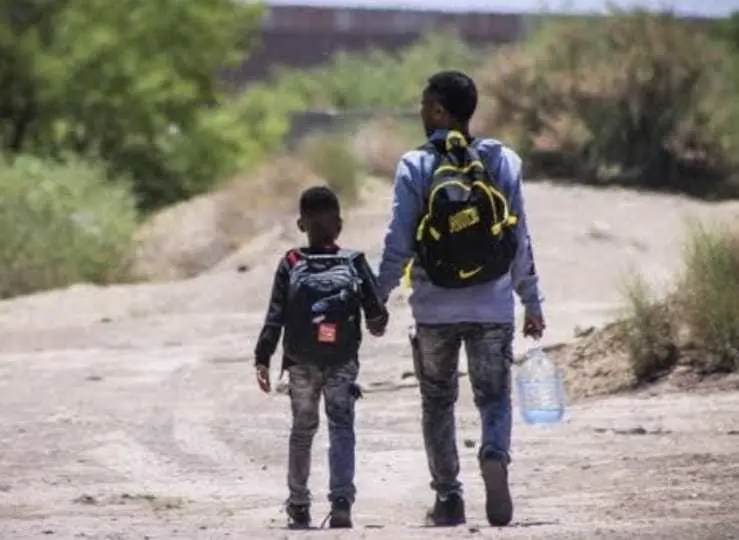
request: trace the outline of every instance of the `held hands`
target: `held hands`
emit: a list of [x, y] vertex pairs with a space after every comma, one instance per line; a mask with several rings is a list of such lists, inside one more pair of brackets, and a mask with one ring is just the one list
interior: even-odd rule
[[259, 364], [256, 367], [256, 380], [259, 387], [262, 392], [267, 393], [271, 392], [271, 386], [269, 372], [269, 367]]
[[368, 319], [366, 322], [366, 326], [371, 335], [375, 337], [380, 337], [384, 335], [388, 322], [389, 317], [385, 316], [381, 316], [373, 319]]

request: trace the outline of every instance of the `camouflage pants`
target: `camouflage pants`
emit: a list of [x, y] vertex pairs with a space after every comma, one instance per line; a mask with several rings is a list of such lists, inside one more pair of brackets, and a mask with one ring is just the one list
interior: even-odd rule
[[296, 504], [309, 504], [311, 499], [308, 481], [310, 475], [312, 443], [319, 426], [319, 404], [323, 394], [326, 416], [328, 420], [330, 484], [329, 501], [343, 496], [353, 503], [356, 490], [354, 485], [355, 465], [355, 435], [354, 431], [355, 385], [358, 374], [358, 362], [352, 361], [338, 366], [324, 367], [308, 364], [293, 365], [289, 369], [289, 391], [292, 413], [292, 426], [289, 439], [289, 450], [288, 479], [289, 495], [288, 502]]
[[495, 458], [508, 463], [511, 437], [511, 376], [513, 324], [488, 324], [462, 323], [445, 325], [417, 325], [415, 335], [411, 337], [415, 371], [420, 384], [424, 444], [432, 480], [431, 487], [441, 495], [461, 491], [462, 487], [458, 479], [460, 469], [457, 446], [454, 408], [459, 392], [458, 368], [460, 348], [464, 344], [468, 361], [469, 375], [474, 397], [474, 402], [480, 413], [482, 428], [482, 438], [479, 455], [480, 460]]

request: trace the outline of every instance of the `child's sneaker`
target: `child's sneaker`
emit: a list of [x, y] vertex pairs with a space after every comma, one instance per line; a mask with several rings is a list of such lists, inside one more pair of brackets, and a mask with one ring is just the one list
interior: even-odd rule
[[288, 523], [287, 525], [289, 529], [306, 529], [310, 528], [311, 524], [310, 506], [306, 504], [300, 505], [298, 504], [288, 503], [286, 509], [288, 517]]
[[351, 516], [351, 504], [347, 498], [339, 497], [332, 502], [331, 512], [330, 516], [329, 527], [333, 529], [338, 528], [352, 528], [353, 526]]

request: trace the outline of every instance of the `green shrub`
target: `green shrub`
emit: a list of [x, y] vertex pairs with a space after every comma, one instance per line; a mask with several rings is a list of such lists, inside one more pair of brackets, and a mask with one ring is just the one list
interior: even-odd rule
[[713, 230], [694, 222], [690, 227], [684, 255], [685, 268], [680, 290], [680, 312], [690, 331], [690, 340], [706, 353], [702, 357], [702, 368], [707, 372], [739, 370], [739, 230], [717, 228]]
[[434, 32], [396, 54], [376, 50], [369, 53], [341, 53], [334, 55], [326, 66], [305, 71], [293, 69], [275, 69], [273, 81], [277, 93], [302, 103], [303, 108], [356, 109], [397, 109], [419, 107], [420, 93], [428, 77], [436, 71], [443, 69], [459, 69], [470, 72], [477, 66], [481, 53], [467, 46], [451, 32]]
[[627, 302], [627, 312], [624, 329], [632, 370], [637, 382], [651, 382], [674, 366], [677, 359], [676, 337], [671, 314], [667, 303], [655, 298], [646, 282], [637, 275], [625, 284], [625, 294]]
[[[273, 93], [263, 85], [252, 85], [247, 91], [217, 107], [201, 111], [188, 131], [167, 133], [158, 138], [158, 146], [142, 148], [141, 159], [137, 162], [130, 156], [126, 156], [118, 170], [122, 173], [135, 169], [138, 180], [137, 191], [145, 209], [154, 208], [214, 189], [221, 183], [237, 173], [247, 173], [253, 171], [268, 157], [281, 149], [283, 141], [289, 130], [289, 112], [298, 107], [296, 103]], [[145, 170], [136, 168], [136, 163], [140, 164]]]
[[362, 173], [360, 161], [344, 135], [339, 134], [320, 134], [308, 136], [301, 144], [299, 153], [309, 166], [313, 172], [323, 178], [330, 187], [346, 202], [350, 204], [356, 202], [360, 194]]
[[0, 161], [0, 230], [4, 231], [0, 239], [0, 297], [8, 297], [80, 282], [106, 283], [126, 277], [126, 267], [132, 246], [132, 237], [137, 225], [137, 214], [134, 199], [125, 181], [109, 182], [103, 165], [72, 160], [61, 163], [47, 163], [31, 157], [20, 156], [12, 162]]
[[623, 327], [633, 372], [638, 382], [649, 382], [665, 374], [678, 362], [691, 364], [701, 375], [739, 371], [739, 230], [723, 227], [709, 228], [695, 221], [689, 225], [683, 258], [683, 267], [677, 286], [667, 298], [656, 299], [643, 279], [637, 275], [626, 284], [625, 292], [627, 311]]
[[727, 46], [720, 43], [692, 24], [667, 14], [649, 14], [637, 11], [617, 14], [595, 21], [566, 21], [547, 26], [532, 41], [503, 50], [477, 75], [487, 110], [483, 110], [484, 128], [492, 132], [516, 132], [516, 147], [525, 155], [529, 175], [555, 175], [590, 183], [619, 183], [649, 188], [679, 191], [709, 198], [739, 193], [736, 177], [739, 170], [739, 138], [737, 132], [737, 107], [732, 82], [733, 60]]
[[0, 121], [0, 147], [10, 155], [28, 154], [51, 159], [68, 153], [104, 161], [114, 179], [121, 175], [131, 178], [140, 208], [152, 209], [210, 189], [220, 180], [231, 175], [242, 149], [236, 141], [251, 141], [250, 127], [225, 121], [220, 108], [224, 102], [222, 71], [241, 62], [256, 38], [263, 7], [260, 3], [231, 0], [117, 0], [81, 0], [50, 3], [30, 0], [26, 2], [6, 2], [0, 42], [0, 101], [5, 105]]

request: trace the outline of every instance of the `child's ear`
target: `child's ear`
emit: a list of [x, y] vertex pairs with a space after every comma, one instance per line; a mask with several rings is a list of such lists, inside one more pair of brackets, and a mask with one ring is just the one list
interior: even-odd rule
[[301, 232], [305, 232], [305, 227], [303, 221], [301, 217], [300, 216], [297, 220], [296, 225], [297, 223], [297, 227]]
[[337, 223], [337, 238], [342, 231], [343, 223], [343, 219], [340, 217], [339, 216]]

